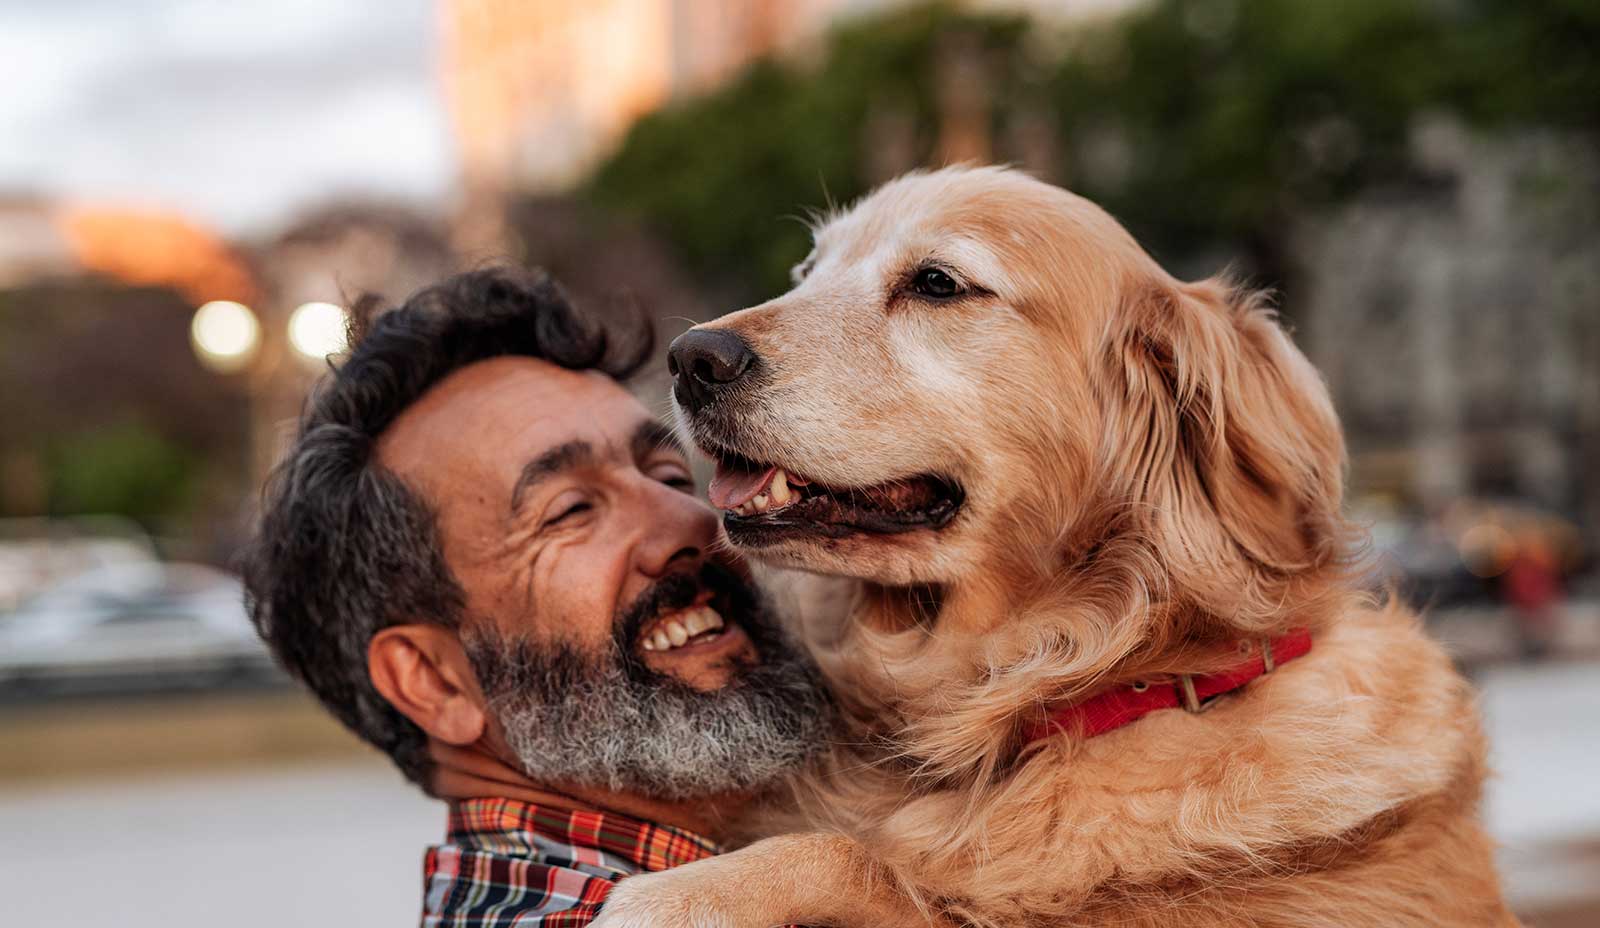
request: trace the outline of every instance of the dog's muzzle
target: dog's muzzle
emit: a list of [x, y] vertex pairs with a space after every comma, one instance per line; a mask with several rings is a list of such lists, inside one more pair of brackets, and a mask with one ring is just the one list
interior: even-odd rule
[[741, 336], [726, 329], [692, 329], [671, 342], [668, 354], [668, 369], [674, 380], [674, 394], [678, 402], [692, 414], [710, 405], [749, 372], [758, 358]]

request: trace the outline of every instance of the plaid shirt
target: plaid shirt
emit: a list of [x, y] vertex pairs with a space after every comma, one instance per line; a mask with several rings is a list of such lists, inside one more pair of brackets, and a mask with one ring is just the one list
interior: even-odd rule
[[624, 876], [666, 869], [718, 854], [717, 846], [691, 833], [614, 814], [546, 808], [515, 800], [483, 798], [451, 804], [446, 843], [428, 848], [424, 865], [423, 928], [582, 928], [595, 918], [613, 883]]

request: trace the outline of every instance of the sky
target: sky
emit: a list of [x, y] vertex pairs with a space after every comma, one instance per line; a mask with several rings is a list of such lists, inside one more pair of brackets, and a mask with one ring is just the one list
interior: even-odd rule
[[5, 89], [0, 92], [0, 196], [32, 193], [120, 204], [175, 209], [232, 235], [267, 234], [315, 202], [345, 196], [374, 196], [434, 206], [450, 192], [456, 168], [437, 70], [436, 16], [431, 0], [0, 0], [0, 61], [5, 62]]

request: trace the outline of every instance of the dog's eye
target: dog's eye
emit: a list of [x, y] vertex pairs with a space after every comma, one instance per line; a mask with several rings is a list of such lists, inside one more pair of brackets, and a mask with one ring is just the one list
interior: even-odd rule
[[791, 282], [794, 286], [798, 286], [809, 274], [815, 264], [816, 257], [814, 251], [800, 263], [792, 267], [790, 271]]
[[912, 290], [920, 296], [936, 299], [946, 299], [958, 295], [961, 290], [960, 285], [946, 272], [937, 268], [925, 268], [917, 273], [912, 282]]

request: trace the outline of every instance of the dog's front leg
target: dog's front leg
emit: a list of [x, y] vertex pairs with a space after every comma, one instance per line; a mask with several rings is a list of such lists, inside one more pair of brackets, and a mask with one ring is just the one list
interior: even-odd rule
[[844, 928], [925, 927], [931, 923], [892, 883], [879, 875], [870, 859], [855, 842], [842, 836], [819, 833], [799, 833], [766, 839], [734, 852], [673, 869], [626, 878], [613, 887], [593, 928], [769, 928], [786, 925]]

